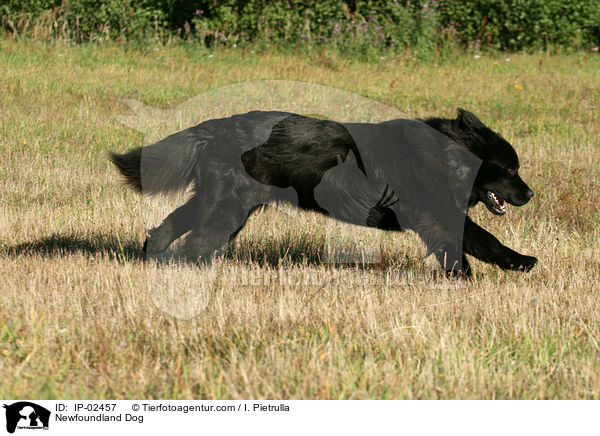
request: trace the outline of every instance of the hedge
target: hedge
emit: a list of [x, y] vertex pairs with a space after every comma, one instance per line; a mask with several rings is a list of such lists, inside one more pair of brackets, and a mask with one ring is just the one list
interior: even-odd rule
[[597, 47], [600, 43], [600, 0], [419, 0], [415, 1], [401, 0], [285, 0], [279, 1], [249, 0], [0, 0], [0, 25], [8, 37], [63, 38], [78, 42], [93, 40], [181, 38], [187, 40], [197, 40], [207, 45], [231, 45], [259, 41], [266, 41], [282, 45], [327, 44], [350, 50], [377, 50], [415, 47], [423, 51], [453, 43], [476, 50], [488, 48], [518, 50], [528, 48], [545, 48], [560, 47], [577, 49]]

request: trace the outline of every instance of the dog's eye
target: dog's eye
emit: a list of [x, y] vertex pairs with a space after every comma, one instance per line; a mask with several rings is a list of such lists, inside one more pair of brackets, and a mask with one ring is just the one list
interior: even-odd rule
[[510, 168], [508, 170], [507, 168], [507, 173], [511, 175], [514, 173], [514, 170]]

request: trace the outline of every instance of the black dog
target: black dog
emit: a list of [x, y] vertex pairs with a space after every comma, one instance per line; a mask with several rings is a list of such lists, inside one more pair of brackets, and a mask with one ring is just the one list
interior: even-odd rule
[[528, 202], [534, 194], [518, 175], [519, 161], [513, 147], [499, 135], [488, 128], [472, 113], [459, 109], [457, 119], [431, 118], [423, 120], [398, 119], [378, 124], [356, 123], [341, 123], [281, 112], [255, 112], [209, 121], [170, 136], [151, 146], [135, 149], [123, 155], [111, 154], [110, 158], [133, 187], [147, 194], [182, 190], [194, 181], [194, 194], [186, 203], [168, 216], [161, 225], [151, 230], [144, 246], [147, 256], [165, 251], [173, 241], [191, 230], [185, 244], [186, 255], [191, 258], [208, 260], [213, 255], [222, 253], [227, 244], [243, 227], [249, 215], [260, 206], [275, 201], [291, 202], [301, 208], [320, 212], [350, 223], [387, 230], [410, 229], [417, 232], [448, 274], [466, 276], [472, 273], [464, 253], [506, 269], [529, 271], [538, 260], [534, 257], [522, 255], [501, 244], [495, 237], [466, 217], [467, 209], [482, 201], [493, 214], [505, 214], [505, 201], [517, 207]]

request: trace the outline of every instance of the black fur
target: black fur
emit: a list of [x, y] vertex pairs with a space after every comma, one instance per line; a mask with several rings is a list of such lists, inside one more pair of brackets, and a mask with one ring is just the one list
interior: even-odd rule
[[[190, 258], [207, 258], [224, 247], [243, 227], [249, 214], [262, 204], [278, 200], [292, 202], [305, 209], [317, 211], [356, 224], [388, 230], [410, 229], [416, 231], [449, 274], [467, 276], [471, 273], [465, 253], [505, 269], [528, 271], [535, 265], [537, 258], [522, 255], [504, 246], [492, 235], [465, 217], [466, 209], [481, 201], [495, 214], [504, 214], [503, 201], [519, 206], [527, 202], [534, 194], [517, 174], [519, 163], [516, 153], [510, 144], [469, 112], [459, 109], [457, 119], [396, 120], [378, 124], [345, 124], [280, 112], [253, 112], [224, 119], [207, 121], [171, 136], [151, 146], [137, 149], [123, 155], [111, 154], [110, 158], [133, 187], [148, 194], [181, 190], [194, 181], [194, 195], [182, 206], [169, 215], [160, 226], [150, 231], [144, 248], [149, 255], [163, 252], [176, 239], [190, 231], [185, 248]], [[460, 189], [468, 189], [463, 203]], [[477, 166], [469, 156], [471, 152], [477, 157]], [[469, 180], [469, 170], [477, 171]]]
[[[482, 201], [493, 214], [504, 215], [498, 211], [488, 193], [493, 192], [511, 204], [517, 206], [524, 205], [535, 195], [518, 174], [519, 164], [518, 157], [513, 147], [501, 136], [484, 125], [476, 116], [471, 113], [459, 108], [457, 118], [453, 120], [438, 118], [429, 118], [424, 121], [432, 127], [448, 136], [471, 151], [482, 160], [469, 200], [469, 208]], [[485, 262], [495, 264], [504, 269], [519, 270], [527, 272], [533, 268], [538, 261], [535, 257], [522, 255], [501, 244], [499, 240], [467, 217], [465, 221], [464, 238], [464, 251], [469, 254]]]

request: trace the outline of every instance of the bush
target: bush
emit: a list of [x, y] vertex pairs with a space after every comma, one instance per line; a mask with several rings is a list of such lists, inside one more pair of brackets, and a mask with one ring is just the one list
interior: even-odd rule
[[180, 36], [189, 40], [198, 40], [207, 45], [231, 45], [254, 41], [267, 41], [281, 45], [322, 44], [369, 55], [387, 50], [410, 49], [425, 56], [445, 46], [458, 43], [465, 47], [507, 49], [562, 47], [579, 49], [600, 45], [600, 0], [453, 0], [278, 0], [105, 0], [0, 0], [1, 26], [11, 35], [24, 35], [42, 38], [61, 37], [79, 42], [88, 40], [165, 38]]
[[440, 8], [441, 22], [445, 25], [455, 25], [460, 39], [466, 43], [502, 49], [545, 48], [555, 46], [578, 48], [597, 46], [600, 42], [600, 0], [579, 0], [575, 1], [555, 0], [530, 0], [526, 1], [512, 0], [463, 0], [461, 1], [448, 1]]
[[412, 48], [418, 53], [426, 56], [432, 52], [438, 36], [435, 31], [438, 27], [438, 15], [436, 9], [414, 3], [402, 3], [396, 0], [388, 2], [357, 2], [352, 9], [348, 3], [341, 0], [329, 0], [314, 2], [308, 2], [300, 0], [288, 0], [273, 2], [257, 0], [245, 2], [230, 0], [207, 5], [206, 9], [197, 9], [192, 20], [195, 36], [208, 45], [224, 43], [237, 44], [249, 41], [264, 40], [272, 41], [284, 46], [315, 45], [334, 47], [342, 51], [368, 57], [381, 54], [389, 50]]
[[111, 0], [105, 1], [93, 0], [0, 0], [0, 15], [2, 19], [1, 25], [15, 35], [24, 35], [42, 38], [51, 38], [58, 37], [79, 42], [91, 40], [114, 40], [120, 37], [126, 39], [145, 39], [160, 35], [168, 25], [168, 21], [164, 11], [151, 5], [152, 1], [126, 0]]

